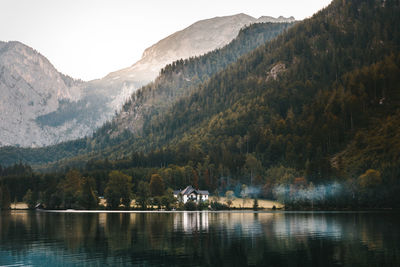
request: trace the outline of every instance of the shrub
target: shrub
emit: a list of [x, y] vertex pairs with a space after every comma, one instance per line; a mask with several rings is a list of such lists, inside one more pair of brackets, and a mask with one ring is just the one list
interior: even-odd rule
[[187, 201], [184, 205], [184, 210], [191, 211], [197, 210], [197, 204], [193, 201]]
[[214, 210], [229, 210], [229, 209], [228, 205], [215, 201], [213, 202], [211, 202], [211, 209]]
[[200, 201], [198, 205], [198, 210], [207, 210], [209, 206], [209, 202], [208, 200], [206, 201]]

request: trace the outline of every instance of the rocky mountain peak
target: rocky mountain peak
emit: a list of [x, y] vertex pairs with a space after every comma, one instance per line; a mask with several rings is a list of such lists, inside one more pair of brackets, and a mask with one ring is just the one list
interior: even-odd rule
[[236, 37], [241, 28], [252, 23], [271, 22], [294, 22], [294, 17], [286, 18], [282, 17], [276, 18], [264, 16], [258, 19], [243, 13], [234, 15], [217, 17], [198, 21], [194, 23], [186, 28], [164, 38], [144, 51], [141, 59], [130, 67], [111, 73], [104, 78], [107, 80], [113, 80], [117, 79], [121, 80], [140, 81], [144, 84], [153, 80], [159, 73], [162, 67], [179, 59], [183, 59], [204, 54], [217, 48], [220, 48], [227, 44]]
[[50, 113], [58, 108], [59, 101], [63, 99], [74, 99], [79, 98], [78, 90], [74, 90], [74, 80], [58, 72], [50, 62], [37, 51], [19, 42], [12, 41], [10, 42], [2, 42], [0, 46], [0, 90], [1, 94], [0, 105], [0, 139], [1, 145], [12, 145], [16, 144], [28, 146], [40, 143], [48, 137], [42, 135], [42, 130], [36, 125], [34, 121], [38, 116]]

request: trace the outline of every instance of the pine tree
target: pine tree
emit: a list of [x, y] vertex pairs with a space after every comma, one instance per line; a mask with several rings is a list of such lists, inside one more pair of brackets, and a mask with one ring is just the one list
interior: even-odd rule
[[99, 200], [95, 194], [92, 188], [90, 179], [89, 178], [85, 178], [83, 182], [82, 189], [82, 194], [79, 201], [81, 206], [86, 209], [95, 209], [98, 205]]
[[11, 201], [10, 193], [8, 187], [8, 186], [4, 185], [0, 185], [0, 210], [8, 210], [10, 209]]
[[253, 210], [258, 210], [259, 206], [258, 204], [258, 200], [259, 199], [255, 198], [253, 204]]
[[32, 192], [31, 188], [30, 190], [29, 188], [28, 190], [23, 198], [23, 201], [27, 204], [29, 209], [34, 209], [37, 203], [37, 198], [38, 194], [36, 192]]

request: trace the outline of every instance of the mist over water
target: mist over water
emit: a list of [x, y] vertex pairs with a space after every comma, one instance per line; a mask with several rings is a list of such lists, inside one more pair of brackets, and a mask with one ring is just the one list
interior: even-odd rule
[[277, 198], [282, 200], [285, 199], [290, 198], [290, 201], [294, 202], [298, 201], [307, 202], [311, 202], [317, 204], [328, 199], [337, 198], [343, 193], [344, 185], [337, 182], [331, 182], [333, 183], [322, 184], [314, 186], [313, 184], [298, 187], [291, 185], [278, 185], [273, 188], [273, 193]]

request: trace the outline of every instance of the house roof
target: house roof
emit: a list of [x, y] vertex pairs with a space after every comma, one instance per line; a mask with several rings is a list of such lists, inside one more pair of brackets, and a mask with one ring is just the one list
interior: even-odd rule
[[183, 195], [190, 195], [192, 193], [204, 195], [209, 195], [209, 194], [208, 190], [197, 190], [195, 189], [191, 186], [187, 186], [185, 189], [181, 190], [176, 190], [174, 191], [174, 195], [178, 195], [179, 193]]
[[198, 190], [199, 194], [204, 195], [209, 195], [209, 194], [208, 190]]
[[181, 191], [181, 194], [184, 195], [188, 195], [192, 193], [193, 192], [197, 193], [195, 189], [191, 186], [187, 186], [184, 190]]

